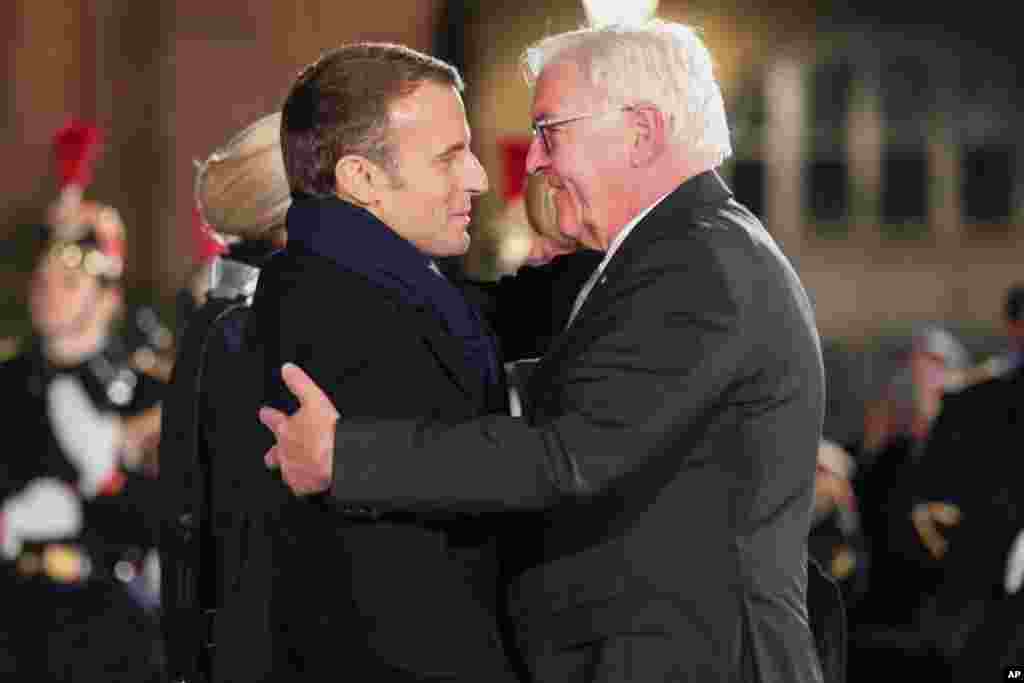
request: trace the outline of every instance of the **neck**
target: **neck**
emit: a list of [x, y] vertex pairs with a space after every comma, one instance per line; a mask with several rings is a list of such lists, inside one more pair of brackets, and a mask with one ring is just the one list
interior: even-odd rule
[[638, 168], [635, 176], [631, 183], [636, 190], [634, 215], [651, 205], [661, 197], [671, 192], [690, 179], [712, 169], [709, 165], [696, 163], [688, 158], [684, 151], [677, 146], [667, 148], [664, 154], [660, 155], [654, 163]]
[[661, 198], [670, 193], [688, 180], [710, 169], [694, 167], [677, 154], [667, 154], [660, 156], [656, 163], [639, 168], [628, 178], [626, 187], [622, 188], [622, 197], [628, 197], [624, 205], [627, 210], [625, 215], [630, 216], [617, 229], [607, 235], [607, 244], [602, 245], [606, 251], [628, 223], [650, 207]]

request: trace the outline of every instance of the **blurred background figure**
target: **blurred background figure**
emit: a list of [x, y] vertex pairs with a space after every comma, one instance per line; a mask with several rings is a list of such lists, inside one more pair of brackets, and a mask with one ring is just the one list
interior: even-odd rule
[[1024, 367], [1020, 363], [1024, 292], [1018, 284], [1007, 289], [1004, 311], [1009, 350], [994, 363], [986, 363], [987, 373], [976, 376], [975, 383], [947, 397], [918, 467], [916, 479], [921, 485], [910, 516], [918, 533], [918, 544], [942, 568], [942, 580], [916, 620], [926, 641], [956, 672], [956, 681], [1001, 673], [1003, 666], [1018, 663], [1021, 655], [1020, 596], [1022, 547], [1020, 531], [1024, 528], [1024, 500], [1020, 488], [1024, 467], [1020, 457], [1024, 420]]
[[[131, 419], [151, 407], [160, 394], [141, 390], [147, 382], [114, 347], [115, 325], [123, 309], [122, 277], [127, 232], [116, 208], [82, 199], [99, 134], [95, 129], [73, 122], [55, 137], [62, 182], [60, 197], [48, 210], [45, 245], [30, 278], [28, 304], [33, 334], [17, 355], [0, 365], [0, 383], [7, 393], [9, 440], [14, 445], [0, 461], [0, 492], [4, 557], [0, 563], [0, 590], [6, 597], [0, 632], [0, 669], [17, 672], [22, 680], [95, 681], [162, 681], [162, 653], [157, 621], [157, 563], [153, 554], [164, 509], [156, 481], [141, 470], [135, 454], [150, 435]], [[68, 138], [79, 145], [69, 153]]]
[[[246, 451], [241, 435], [259, 430], [254, 411], [242, 416], [236, 410], [247, 379], [260, 377], [258, 363], [248, 372], [242, 343], [243, 329], [262, 262], [286, 242], [284, 220], [291, 198], [280, 149], [280, 113], [272, 113], [244, 128], [197, 166], [194, 184], [196, 208], [191, 231], [196, 266], [179, 298], [186, 302], [179, 310], [181, 335], [164, 413], [160, 481], [174, 501], [174, 524], [162, 539], [164, 630], [171, 676], [189, 681], [260, 680], [267, 672], [269, 648], [266, 614], [269, 573], [255, 569], [270, 564], [259, 559], [268, 546], [260, 527], [250, 524], [259, 493], [252, 486], [266, 477], [257, 451]], [[247, 429], [237, 427], [247, 419], [254, 424]]]
[[[942, 569], [923, 547], [913, 521], [912, 510], [925, 489], [919, 463], [935, 419], [939, 415], [947, 389], [956, 386], [959, 375], [968, 365], [969, 355], [962, 343], [947, 329], [927, 325], [911, 335], [902, 364], [885, 388], [881, 397], [866, 407], [864, 437], [858, 457], [859, 473], [853, 482], [870, 557], [866, 591], [849, 611], [851, 632], [851, 666], [867, 665], [872, 657], [891, 657], [917, 668], [940, 665], [933, 652], [923, 643], [919, 621], [921, 607], [933, 596], [941, 579]], [[856, 669], [851, 669], [851, 679], [856, 680]]]
[[963, 379], [963, 384], [972, 384], [1012, 373], [1020, 369], [1024, 362], [1024, 281], [1008, 287], [1003, 304], [1003, 318], [1006, 349], [1002, 353], [994, 356], [967, 372]]
[[926, 438], [932, 422], [938, 414], [945, 391], [958, 385], [959, 379], [969, 363], [969, 355], [965, 347], [950, 331], [938, 326], [926, 326], [914, 333], [909, 340], [902, 362], [880, 396], [869, 402], [866, 408], [863, 438], [858, 459], [862, 465], [869, 466], [882, 459], [892, 459], [890, 453], [921, 444]]
[[856, 469], [856, 461], [844, 448], [827, 439], [823, 439], [819, 448], [815, 482], [815, 498], [814, 515], [809, 540], [809, 552], [824, 570], [839, 585], [847, 610], [854, 606], [866, 591], [869, 562], [868, 547], [860, 524], [858, 507], [852, 484]]

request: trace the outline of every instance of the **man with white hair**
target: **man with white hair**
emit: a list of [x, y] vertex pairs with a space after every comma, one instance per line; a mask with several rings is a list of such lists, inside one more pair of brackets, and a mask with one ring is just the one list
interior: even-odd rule
[[265, 457], [298, 495], [322, 493], [341, 504], [383, 513], [396, 510], [519, 511], [514, 566], [509, 568], [508, 607], [519, 648], [535, 681], [822, 681], [806, 610], [806, 550], [824, 405], [823, 368], [812, 306], [793, 268], [756, 217], [737, 202], [715, 170], [731, 152], [723, 103], [707, 50], [692, 27], [657, 20], [644, 25], [589, 28], [549, 37], [527, 50], [524, 61], [533, 92], [533, 130], [526, 169], [545, 178], [553, 193], [561, 233], [606, 255], [581, 291], [569, 321], [531, 375], [523, 418], [493, 415], [450, 425], [423, 420], [367, 420], [343, 418], [300, 368], [286, 363], [282, 375], [301, 406], [290, 417], [270, 407], [260, 417], [278, 441]]

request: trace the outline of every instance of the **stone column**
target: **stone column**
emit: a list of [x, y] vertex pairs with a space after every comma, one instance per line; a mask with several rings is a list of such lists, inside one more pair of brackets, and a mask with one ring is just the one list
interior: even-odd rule
[[801, 63], [791, 57], [782, 57], [770, 64], [765, 77], [766, 118], [764, 141], [765, 183], [765, 211], [767, 227], [792, 258], [798, 255], [805, 237], [805, 205], [803, 171], [805, 153], [806, 109], [806, 87], [804, 81], [804, 69]]

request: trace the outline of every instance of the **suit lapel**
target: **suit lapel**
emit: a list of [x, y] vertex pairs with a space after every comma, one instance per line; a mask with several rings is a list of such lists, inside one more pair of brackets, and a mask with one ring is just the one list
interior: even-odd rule
[[687, 230], [692, 224], [691, 214], [700, 207], [723, 203], [733, 195], [716, 171], [708, 171], [686, 181], [670, 194], [634, 227], [633, 231], [626, 237], [604, 271], [598, 278], [589, 294], [578, 311], [573, 323], [553, 340], [545, 359], [552, 358], [562, 351], [571, 341], [585, 331], [589, 311], [602, 309], [609, 286], [628, 278], [630, 269], [634, 261], [633, 254], [644, 249], [665, 230]]
[[483, 385], [479, 378], [479, 372], [468, 363], [460, 341], [445, 330], [437, 314], [429, 307], [412, 307], [399, 302], [398, 306], [414, 319], [411, 329], [418, 330], [427, 346], [465, 394], [479, 404], [484, 398], [482, 394]]

